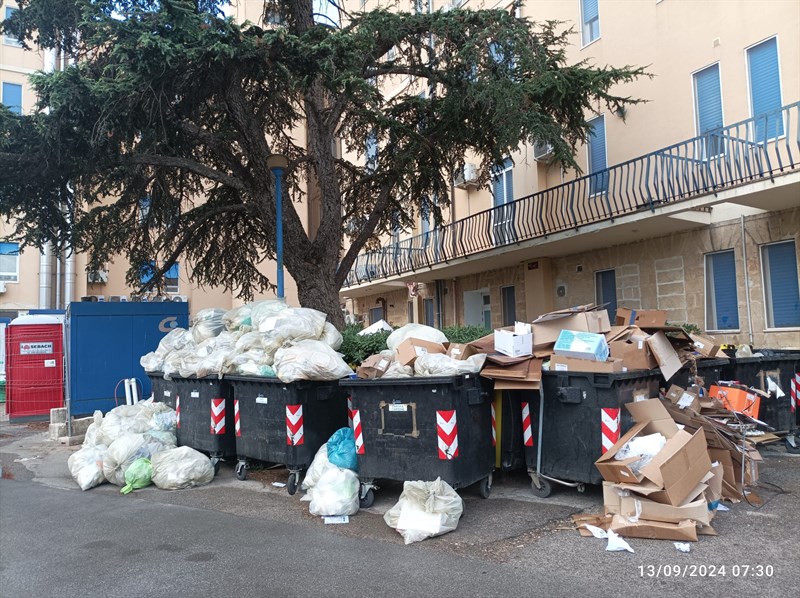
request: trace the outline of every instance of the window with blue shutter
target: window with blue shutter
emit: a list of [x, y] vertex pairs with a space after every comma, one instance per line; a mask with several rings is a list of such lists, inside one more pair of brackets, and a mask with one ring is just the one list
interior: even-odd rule
[[0, 242], [0, 281], [9, 282], [19, 282], [19, 244], [15, 243]]
[[779, 112], [773, 112], [782, 107], [777, 42], [777, 38], [772, 38], [747, 50], [752, 113], [756, 120], [756, 141], [761, 142], [781, 136], [784, 132], [783, 115]]
[[592, 128], [589, 138], [589, 171], [591, 175], [589, 182], [590, 193], [592, 195], [605, 192], [608, 187], [608, 175], [606, 153], [606, 142], [604, 116], [601, 116], [590, 122]]
[[12, 112], [16, 114], [22, 114], [22, 85], [18, 84], [3, 82], [2, 85], [2, 103]]
[[616, 278], [614, 269], [598, 271], [595, 274], [596, 298], [596, 303], [599, 305], [608, 304], [606, 308], [610, 318], [613, 319], [617, 309]]
[[726, 250], [705, 255], [706, 275], [706, 330], [739, 330], [738, 301], [735, 259], [735, 254], [733, 250]]
[[501, 166], [497, 167], [494, 172], [493, 185], [493, 200], [495, 208], [493, 212], [493, 231], [496, 244], [507, 244], [516, 240], [515, 220], [516, 206], [513, 202], [513, 163], [510, 158], [506, 158]]
[[586, 45], [598, 38], [600, 34], [599, 23], [599, 0], [581, 0], [581, 12], [583, 25], [582, 29], [583, 45]]
[[766, 305], [767, 327], [773, 328], [800, 327], [800, 290], [798, 286], [798, 277], [797, 256], [795, 243], [793, 240], [762, 246], [761, 250], [764, 291]]
[[[697, 131], [699, 135], [706, 135], [708, 132], [723, 126], [723, 117], [719, 65], [715, 64], [694, 74], [695, 103], [696, 109]], [[717, 135], [709, 135], [705, 140], [704, 157], [710, 157], [722, 153], [721, 137]]]
[[[3, 35], [3, 42], [4, 44], [16, 47], [22, 47], [19, 41], [15, 37], [7, 35]], [[17, 9], [13, 7], [5, 7], [4, 19], [9, 19]]]

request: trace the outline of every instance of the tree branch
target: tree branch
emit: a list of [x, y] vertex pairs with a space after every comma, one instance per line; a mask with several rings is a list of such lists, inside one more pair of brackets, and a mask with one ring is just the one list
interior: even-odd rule
[[131, 164], [157, 166], [172, 168], [184, 168], [202, 176], [226, 185], [240, 191], [249, 191], [249, 188], [241, 180], [237, 178], [189, 159], [177, 157], [166, 156], [151, 154], [131, 154], [129, 155], [123, 155], [120, 160], [120, 164]]

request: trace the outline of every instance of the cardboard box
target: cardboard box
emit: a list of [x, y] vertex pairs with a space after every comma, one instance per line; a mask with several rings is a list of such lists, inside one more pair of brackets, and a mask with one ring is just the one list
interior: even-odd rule
[[667, 316], [666, 311], [660, 310], [636, 310], [622, 307], [617, 309], [616, 314], [615, 323], [617, 326], [632, 325], [636, 325], [641, 327], [652, 326], [662, 326], [666, 325]]
[[516, 334], [514, 330], [504, 329], [496, 329], [494, 332], [494, 351], [513, 357], [532, 355], [533, 339], [532, 333]]
[[645, 520], [641, 519], [635, 522], [631, 522], [619, 514], [613, 516], [609, 529], [614, 530], [619, 536], [630, 538], [657, 539], [677, 541], [697, 541], [697, 533], [696, 524], [690, 520], [674, 523]]
[[584, 372], [603, 373], [623, 372], [623, 361], [620, 359], [615, 359], [611, 358], [607, 361], [594, 361], [583, 359], [579, 359], [557, 355], [553, 355], [550, 361], [550, 371]]
[[623, 360], [623, 367], [627, 370], [637, 370], [642, 369], [649, 370], [658, 367], [658, 362], [646, 342], [647, 336], [643, 332], [641, 336], [629, 336], [625, 340], [620, 339], [609, 341], [609, 350], [612, 358], [618, 358]]
[[756, 390], [745, 386], [736, 384], [726, 385], [721, 384], [719, 385], [712, 385], [709, 389], [709, 396], [717, 399], [722, 402], [725, 409], [743, 413], [757, 419], [759, 415], [761, 395]]
[[605, 514], [616, 514], [620, 513], [621, 507], [621, 503], [623, 496], [629, 496], [631, 491], [619, 489], [617, 485], [612, 482], [604, 481], [602, 482], [603, 498]]
[[555, 343], [561, 331], [565, 329], [579, 331], [599, 333], [607, 333], [611, 328], [607, 310], [592, 304], [550, 312], [539, 316], [532, 324], [534, 348], [539, 349]]
[[664, 378], [668, 381], [681, 369], [682, 363], [678, 355], [663, 331], [659, 331], [647, 338], [647, 344], [658, 363]]
[[621, 496], [618, 514], [629, 519], [637, 516], [641, 519], [673, 523], [678, 523], [689, 520], [705, 525], [709, 525], [713, 516], [708, 507], [708, 503], [703, 493], [695, 500], [676, 506], [662, 504], [641, 496]]
[[420, 339], [413, 338], [409, 338], [399, 344], [396, 350], [396, 360], [402, 365], [406, 365], [411, 366], [419, 355], [430, 353], [436, 353], [445, 354], [446, 352], [444, 345]]
[[671, 403], [684, 410], [689, 409], [696, 412], [700, 412], [700, 400], [698, 394], [684, 389], [676, 385], [672, 385], [665, 396]]
[[716, 509], [716, 505], [722, 497], [722, 488], [724, 476], [723, 465], [718, 461], [714, 461], [712, 464], [712, 477], [708, 482], [708, 489], [706, 493], [706, 497], [708, 504]]
[[720, 349], [720, 343], [711, 337], [694, 334], [690, 334], [694, 349], [700, 354], [706, 357], [716, 357]]
[[605, 338], [602, 334], [578, 331], [566, 330], [562, 330], [555, 344], [554, 351], [556, 355], [603, 362], [607, 360], [609, 356], [609, 350], [607, 342]]
[[357, 376], [362, 379], [374, 379], [379, 378], [383, 375], [394, 360], [394, 358], [377, 354], [366, 358], [356, 372]]
[[471, 344], [448, 343], [446, 352], [447, 356], [457, 360], [464, 360], [478, 353]]

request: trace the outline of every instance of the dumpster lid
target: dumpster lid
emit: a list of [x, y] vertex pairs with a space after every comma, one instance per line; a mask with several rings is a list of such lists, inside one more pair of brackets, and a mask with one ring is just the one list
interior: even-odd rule
[[62, 324], [62, 321], [58, 318], [52, 315], [26, 315], [24, 316], [20, 316], [14, 319], [10, 322], [9, 326], [20, 325], [37, 325], [58, 324]]

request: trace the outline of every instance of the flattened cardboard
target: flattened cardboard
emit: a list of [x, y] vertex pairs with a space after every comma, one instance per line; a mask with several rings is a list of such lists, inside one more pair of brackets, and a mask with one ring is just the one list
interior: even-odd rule
[[612, 482], [604, 481], [602, 482], [604, 508], [606, 514], [616, 514], [620, 513], [623, 495], [631, 495], [628, 490], [621, 489], [615, 484]]
[[695, 334], [689, 334], [692, 341], [695, 351], [706, 357], [715, 357], [720, 349], [720, 343], [711, 337]]
[[578, 359], [557, 355], [552, 355], [550, 362], [550, 371], [584, 372], [601, 373], [623, 372], [623, 360], [611, 358], [607, 361], [602, 362], [583, 359]]
[[394, 358], [377, 354], [366, 358], [356, 372], [358, 378], [365, 379], [374, 379], [379, 378], [383, 375], [394, 360]]
[[646, 326], [665, 326], [667, 317], [666, 311], [660, 310], [637, 310], [622, 307], [617, 309], [616, 313], [615, 322], [617, 326], [631, 325]]
[[633, 339], [629, 338], [625, 340], [613, 340], [609, 342], [609, 347], [611, 358], [618, 358], [623, 360], [623, 367], [627, 370], [638, 370], [642, 369], [647, 370], [654, 369], [659, 365], [648, 345], [645, 338]]
[[522, 380], [518, 381], [499, 379], [494, 379], [494, 390], [540, 390], [541, 386], [541, 381], [526, 381]]
[[647, 338], [647, 343], [658, 364], [665, 379], [669, 380], [681, 369], [682, 364], [676, 352], [670, 343], [663, 331], [659, 331]]
[[688, 409], [695, 412], [700, 412], [700, 401], [698, 395], [694, 392], [686, 390], [676, 385], [672, 385], [666, 394], [666, 398], [674, 405], [683, 410]]
[[714, 503], [720, 500], [722, 496], [722, 487], [724, 475], [723, 466], [719, 461], [715, 461], [712, 465], [712, 477], [708, 482], [708, 490], [706, 493], [706, 497], [709, 504]]
[[670, 504], [674, 506], [680, 504], [690, 496], [695, 489], [707, 475], [712, 467], [706, 444], [704, 431], [699, 430], [692, 435], [681, 429], [677, 434], [668, 439], [664, 447], [641, 471], [642, 475], [663, 489], [663, 493], [650, 497], [654, 500]]
[[702, 495], [699, 499], [679, 506], [665, 505], [643, 497], [635, 496], [622, 496], [620, 500], [618, 514], [626, 518], [634, 517], [638, 514], [639, 518], [647, 520], [674, 523], [679, 523], [686, 520], [691, 520], [706, 525], [710, 524], [712, 513], [708, 508], [708, 503]]
[[445, 354], [446, 352], [444, 345], [416, 338], [408, 338], [398, 345], [396, 351], [396, 360], [402, 365], [412, 365], [418, 356], [427, 353], [434, 353]]
[[588, 332], [605, 333], [611, 329], [607, 311], [601, 307], [590, 304], [551, 312], [539, 316], [532, 324], [534, 349], [538, 349], [555, 343], [561, 331], [565, 329]]
[[645, 520], [641, 519], [634, 523], [631, 522], [621, 515], [614, 515], [609, 528], [622, 537], [650, 539], [659, 539], [675, 541], [688, 541], [697, 542], [696, 524], [692, 521], [688, 520], [677, 523], [671, 523]]

